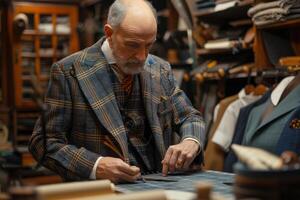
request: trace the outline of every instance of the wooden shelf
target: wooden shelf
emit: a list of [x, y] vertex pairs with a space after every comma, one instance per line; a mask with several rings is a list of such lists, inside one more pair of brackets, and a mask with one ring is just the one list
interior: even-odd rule
[[61, 36], [69, 36], [72, 34], [68, 33], [63, 33], [53, 32], [51, 33], [38, 31], [32, 30], [26, 30], [22, 33], [26, 36], [50, 36], [54, 35]]
[[244, 48], [235, 50], [231, 48], [229, 49], [225, 48], [227, 49], [197, 49], [197, 55], [205, 55], [222, 54], [234, 54], [235, 52], [233, 51], [237, 51], [236, 53], [238, 53], [242, 51], [248, 51], [253, 49], [251, 48]]
[[177, 62], [175, 63], [171, 63], [169, 64], [173, 67], [171, 68], [188, 68], [192, 67], [192, 63], [181, 62]]
[[213, 24], [222, 24], [226, 22], [227, 23], [234, 20], [239, 19], [248, 18], [247, 13], [248, 10], [254, 2], [254, 0], [246, 0], [240, 2], [235, 6], [223, 10], [217, 11], [215, 11], [215, 8], [210, 8], [197, 11], [192, 14], [196, 17], [200, 20], [200, 21]]
[[257, 29], [279, 29], [286, 28], [299, 27], [300, 23], [300, 18], [296, 19], [290, 20], [279, 22], [273, 23], [261, 26], [256, 26]]
[[52, 57], [62, 58], [67, 56], [67, 54], [56, 53], [56, 57], [54, 54], [55, 53], [40, 53], [38, 57], [37, 55], [36, 53], [26, 52], [22, 52], [21, 55], [24, 58], [37, 58], [35, 57], [46, 58], [54, 58]]
[[21, 55], [22, 57], [27, 58], [35, 58], [36, 57], [36, 53], [26, 52], [22, 52]]
[[[82, 1], [80, 0], [26, 0], [26, 2], [31, 3], [45, 3], [54, 4], [52, 3], [63, 5], [69, 4], [71, 5], [78, 4]], [[23, 0], [14, 0], [14, 1], [23, 3], [25, 1]]]
[[[34, 123], [26, 122], [27, 119], [35, 122], [39, 114], [39, 108], [34, 98], [34, 91], [30, 84], [31, 79], [30, 74], [32, 72], [44, 89], [49, 79], [48, 71], [50, 70], [52, 63], [79, 50], [79, 46], [78, 37], [76, 29], [78, 22], [78, 6], [73, 4], [73, 5], [50, 3], [40, 3], [34, 2], [13, 2], [14, 8], [12, 12], [12, 18], [18, 14], [23, 13], [28, 16], [29, 23], [31, 28], [24, 31], [20, 36], [20, 38], [14, 37], [13, 44], [14, 50], [17, 52], [13, 68], [14, 86], [15, 110], [13, 118], [15, 130], [14, 129], [15, 146], [27, 145], [29, 135], [31, 135], [34, 127]], [[44, 23], [43, 19], [45, 15], [49, 23], [49, 32], [44, 32], [48, 30], [48, 29], [43, 32], [40, 25]], [[64, 30], [58, 28], [63, 26], [67, 27], [65, 33], [56, 31]], [[62, 24], [63, 20], [59, 21], [62, 15], [66, 23]]]
[[218, 54], [230, 53], [234, 50], [231, 49], [197, 49], [197, 55], [203, 55]]
[[93, 6], [94, 5], [102, 2], [102, 0], [82, 0], [81, 2], [81, 6], [86, 7]]

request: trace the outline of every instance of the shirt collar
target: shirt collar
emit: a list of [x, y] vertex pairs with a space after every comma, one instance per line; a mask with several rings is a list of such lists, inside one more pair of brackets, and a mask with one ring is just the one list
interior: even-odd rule
[[238, 98], [240, 99], [244, 98], [247, 94], [246, 95], [245, 89], [242, 89], [238, 94]]
[[257, 96], [253, 95], [253, 93], [247, 94], [246, 95], [245, 89], [242, 89], [238, 94], [239, 101], [244, 105], [247, 105], [255, 101], [262, 96], [258, 95], [260, 96]]
[[112, 70], [117, 77], [118, 80], [122, 83], [125, 77], [125, 75], [121, 72], [120, 71], [118, 67], [116, 66], [116, 62], [115, 57], [114, 57], [111, 49], [107, 40], [105, 40], [102, 45], [101, 47], [102, 53], [103, 51], [104, 56], [108, 63], [111, 67]]
[[281, 96], [283, 93], [285, 89], [288, 85], [295, 77], [294, 76], [290, 76], [285, 78], [276, 86], [276, 88], [272, 91], [271, 96], [271, 101], [274, 106], [277, 106], [281, 97]]
[[102, 45], [101, 48], [102, 51], [106, 60], [107, 60], [108, 64], [116, 64], [116, 61], [114, 57], [111, 49], [107, 40], [105, 40]]

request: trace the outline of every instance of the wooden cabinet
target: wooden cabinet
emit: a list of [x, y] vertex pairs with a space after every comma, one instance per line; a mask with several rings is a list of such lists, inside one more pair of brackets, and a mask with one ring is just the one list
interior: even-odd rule
[[32, 90], [31, 82], [30, 80], [34, 74], [44, 89], [46, 88], [48, 81], [50, 69], [52, 63], [78, 50], [78, 38], [76, 28], [78, 20], [77, 6], [63, 5], [42, 4], [34, 3], [21, 3], [19, 2], [14, 4], [14, 17], [22, 17], [26, 24], [26, 29], [19, 35], [16, 33], [14, 37], [14, 54], [15, 60], [14, 67], [15, 95], [16, 107], [22, 109], [36, 108], [33, 98], [35, 94]]
[[[204, 29], [202, 26], [202, 32], [204, 36], [206, 32], [210, 32], [206, 30], [207, 25], [212, 25], [217, 28], [215, 35], [220, 33], [224, 27], [226, 27], [232, 30], [236, 30], [238, 27], [245, 26], [253, 27], [254, 42], [245, 48], [241, 48], [239, 49], [245, 51], [249, 50], [253, 51], [254, 55], [253, 60], [255, 68], [261, 71], [268, 69], [275, 69], [279, 64], [277, 57], [286, 56], [295, 56], [300, 55], [300, 41], [299, 37], [300, 31], [300, 17], [289, 20], [277, 22], [259, 26], [254, 25], [247, 13], [249, 9], [257, 4], [259, 2], [253, 0], [233, 1], [223, 1], [226, 3], [221, 3], [206, 9], [198, 9], [199, 4], [204, 1], [190, 0], [185, 0], [188, 9], [193, 20], [195, 30], [199, 24], [205, 23]], [[233, 49], [206, 49], [200, 46], [197, 51], [198, 56], [201, 57], [216, 55], [221, 55], [223, 56]], [[235, 59], [239, 59], [237, 55]], [[270, 40], [272, 36], [273, 41]], [[248, 39], [245, 36], [244, 39]]]
[[[14, 129], [14, 143], [16, 147], [26, 146], [33, 129], [36, 120], [39, 115], [39, 109], [36, 103], [35, 98], [39, 96], [33, 86], [33, 79], [37, 79], [38, 85], [44, 93], [47, 88], [50, 70], [53, 63], [79, 50], [77, 30], [78, 18], [78, 4], [72, 4], [38, 3], [34, 2], [30, 3], [26, 2], [14, 2], [13, 5], [13, 49], [13, 75], [15, 108], [13, 113]], [[23, 29], [18, 23], [24, 24]]]

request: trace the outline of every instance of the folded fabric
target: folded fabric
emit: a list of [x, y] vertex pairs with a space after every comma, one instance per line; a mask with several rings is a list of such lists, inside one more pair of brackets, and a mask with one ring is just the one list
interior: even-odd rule
[[211, 40], [205, 43], [204, 46], [205, 49], [230, 49], [234, 47], [237, 47], [239, 43], [239, 41], [237, 40], [221, 39], [217, 39], [219, 40]]
[[293, 7], [298, 7], [300, 4], [300, 0], [281, 0], [279, 1], [275, 1], [264, 3], [257, 4], [257, 5], [253, 7], [248, 10], [248, 14], [251, 18], [252, 17], [256, 14], [260, 12], [268, 9], [277, 8], [281, 8], [285, 10], [288, 10]]
[[208, 2], [215, 2], [212, 0], [196, 0], [196, 4], [198, 4]]
[[260, 21], [258, 20], [254, 21], [254, 24], [257, 26], [261, 26], [270, 24], [282, 21], [292, 20], [295, 19], [299, 19], [300, 17], [300, 13], [298, 14], [292, 14], [285, 16], [281, 17], [280, 20], [271, 19], [269, 20], [264, 20]]
[[252, 19], [254, 22], [258, 21], [275, 20], [279, 21], [280, 20], [286, 15], [288, 14], [288, 9], [278, 8], [273, 8], [269, 9], [266, 10], [262, 11], [261, 11], [255, 14], [252, 18]]
[[[258, 16], [260, 17], [255, 18], [256, 16], [253, 17], [253, 21], [256, 26], [260, 26], [265, 25], [282, 21], [286, 21], [288, 20], [300, 18], [300, 9], [298, 8], [296, 9], [290, 9], [286, 14], [283, 12], [275, 12], [269, 11], [270, 13], [264, 15]], [[273, 10], [272, 8], [271, 10]]]
[[294, 19], [299, 17], [300, 12], [300, 8], [297, 6], [298, 7], [288, 8], [290, 9], [282, 8], [272, 8], [265, 10], [259, 12], [255, 14], [252, 18], [253, 21], [255, 25], [259, 26], [272, 23], [281, 21], [285, 21], [289, 19]]
[[215, 7], [216, 3], [215, 5], [215, 2], [211, 1], [207, 1], [206, 3], [206, 1], [202, 3], [201, 1], [200, 4], [197, 0], [196, 5], [197, 9], [203, 9], [208, 8]]
[[216, 4], [220, 4], [230, 2], [235, 1], [237, 0], [216, 0], [216, 2], [215, 0]]

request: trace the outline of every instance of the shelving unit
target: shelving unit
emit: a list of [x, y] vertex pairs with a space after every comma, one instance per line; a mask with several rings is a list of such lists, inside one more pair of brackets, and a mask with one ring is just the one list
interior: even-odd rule
[[242, 19], [247, 17], [247, 12], [248, 10], [254, 2], [253, 0], [246, 0], [244, 1], [237, 1], [237, 3], [233, 6], [223, 10], [216, 10], [215, 8], [211, 8], [201, 11], [199, 11], [195, 12], [195, 16], [202, 21], [208, 23], [215, 24], [219, 24], [223, 22], [226, 22], [238, 19]]
[[16, 86], [15, 95], [17, 108], [35, 108], [36, 106], [33, 99], [33, 94], [30, 89], [30, 76], [35, 75], [40, 82], [48, 81], [47, 77], [52, 63], [78, 50], [78, 41], [76, 29], [76, 25], [78, 20], [77, 8], [73, 6], [44, 4], [22, 3], [19, 2], [15, 4], [14, 16], [20, 13], [24, 13], [28, 19], [28, 28], [23, 32], [21, 36], [16, 36], [14, 43], [16, 49], [16, 60], [14, 67]]
[[188, 6], [192, 16], [193, 17], [195, 21], [200, 20], [203, 22], [213, 24], [221, 24], [226, 23], [235, 19], [242, 19], [247, 17], [247, 11], [251, 6], [254, 2], [254, 0], [250, 0], [238, 1], [230, 6], [223, 9], [219, 7], [209, 8], [198, 10], [197, 8], [196, 1], [194, 0], [186, 0], [187, 6]]
[[195, 51], [197, 51], [197, 55], [212, 55], [219, 54], [217, 55], [224, 54], [235, 54], [242, 51], [252, 51], [252, 48], [246, 48], [236, 49], [236, 50], [232, 48], [216, 49], [205, 49], [203, 48], [199, 49], [199, 48]]
[[[195, 106], [201, 108], [201, 104], [200, 100], [203, 96], [200, 92], [205, 92], [209, 85], [217, 85], [218, 89], [218, 99], [235, 94], [247, 84], [257, 84], [264, 83], [269, 86], [287, 76], [288, 72], [283, 70], [279, 72], [279, 59], [283, 56], [300, 56], [300, 18], [296, 19], [278, 22], [261, 26], [255, 26], [248, 14], [248, 10], [258, 2], [253, 0], [233, 1], [227, 1], [224, 4], [214, 0], [210, 5], [208, 1], [190, 0], [185, 0], [186, 6], [193, 22], [194, 38], [198, 45], [196, 50], [199, 66], [191, 71], [189, 80], [192, 80], [193, 88], [192, 94], [194, 94], [193, 99]], [[254, 67], [251, 73], [241, 71], [231, 74], [229, 69], [235, 69], [243, 65], [243, 63], [251, 63]], [[236, 41], [241, 42], [237, 49], [228, 47]], [[241, 61], [240, 64], [227, 66], [235, 61]], [[237, 30], [241, 31], [240, 34], [234, 35]], [[273, 36], [271, 40], [267, 35]], [[287, 49], [284, 44], [289, 44]], [[210, 6], [210, 8], [202, 8], [206, 6]], [[276, 59], [272, 56], [277, 54]], [[241, 59], [245, 55], [245, 60]], [[222, 64], [225, 64], [223, 68]]]
[[20, 2], [13, 2], [14, 7], [13, 12], [14, 17], [20, 14], [25, 14], [27, 22], [26, 29], [20, 34], [14, 34], [13, 44], [14, 48], [14, 79], [15, 87], [14, 91], [15, 103], [15, 109], [13, 113], [15, 131], [14, 132], [15, 146], [26, 146], [33, 129], [34, 125], [39, 114], [39, 109], [35, 101], [35, 97], [38, 96], [33, 89], [32, 84], [32, 80], [35, 76], [41, 88], [45, 91], [48, 85], [50, 69], [53, 63], [72, 53], [76, 52], [79, 48], [77, 31], [78, 17], [78, 4], [72, 4], [58, 4], [54, 3]]
[[300, 19], [293, 19], [291, 20], [279, 22], [274, 23], [262, 26], [256, 27], [259, 29], [282, 29], [295, 27], [299, 26], [300, 22]]

